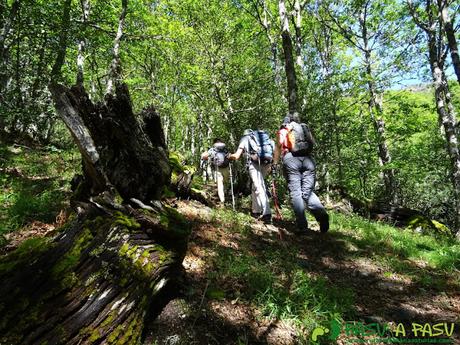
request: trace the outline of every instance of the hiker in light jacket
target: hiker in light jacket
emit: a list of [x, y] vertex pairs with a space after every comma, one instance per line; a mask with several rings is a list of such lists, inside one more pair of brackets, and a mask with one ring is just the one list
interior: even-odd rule
[[212, 167], [213, 174], [213, 178], [217, 185], [217, 190], [219, 199], [222, 205], [225, 201], [225, 191], [228, 184], [229, 178], [229, 167], [228, 152], [224, 143], [217, 137], [213, 142], [213, 146], [209, 150], [201, 154], [201, 159], [209, 162]]
[[299, 234], [307, 234], [310, 230], [308, 226], [305, 214], [305, 205], [319, 223], [321, 232], [324, 233], [329, 230], [329, 217], [326, 210], [313, 190], [315, 186], [315, 162], [311, 156], [311, 152], [314, 144], [314, 140], [309, 129], [305, 124], [301, 123], [298, 114], [295, 113], [284, 118], [283, 124], [277, 134], [277, 142], [274, 155], [274, 164], [276, 167], [281, 157], [283, 164], [284, 175], [287, 179], [290, 196], [296, 218], [296, 221]]
[[247, 129], [240, 141], [237, 149], [235, 153], [229, 155], [229, 160], [238, 160], [244, 152], [247, 162], [248, 169], [252, 184], [252, 215], [257, 218], [267, 223], [271, 223], [271, 211], [266, 186], [264, 180], [270, 170], [273, 157], [274, 144], [271, 139], [269, 146], [267, 143], [268, 134], [263, 131], [254, 131]]

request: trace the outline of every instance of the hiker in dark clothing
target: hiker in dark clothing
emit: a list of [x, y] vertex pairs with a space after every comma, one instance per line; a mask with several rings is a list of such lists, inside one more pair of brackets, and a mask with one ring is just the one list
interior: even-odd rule
[[308, 127], [300, 121], [298, 114], [295, 113], [284, 118], [283, 124], [277, 134], [277, 143], [274, 155], [274, 164], [277, 164], [282, 158], [284, 173], [287, 179], [291, 200], [296, 218], [297, 227], [300, 234], [309, 232], [308, 226], [305, 214], [305, 205], [319, 223], [321, 232], [324, 233], [329, 230], [329, 217], [326, 210], [315, 193], [313, 192], [315, 184], [315, 163], [311, 156], [311, 152], [314, 145], [314, 140]]
[[201, 159], [210, 163], [209, 165], [212, 166], [213, 178], [217, 185], [217, 190], [220, 202], [224, 205], [225, 199], [225, 192], [229, 179], [229, 167], [228, 152], [224, 143], [220, 139], [216, 138], [213, 143], [212, 147], [201, 155]]

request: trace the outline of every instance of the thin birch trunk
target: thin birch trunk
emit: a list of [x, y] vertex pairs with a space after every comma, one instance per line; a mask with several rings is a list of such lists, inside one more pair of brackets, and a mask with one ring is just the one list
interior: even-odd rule
[[302, 20], [301, 9], [301, 5], [299, 0], [295, 0], [294, 4], [295, 24], [295, 31], [296, 35], [295, 36], [296, 58], [296, 63], [301, 69], [303, 68], [302, 51], [302, 41], [301, 28]]
[[272, 57], [271, 59], [275, 82], [277, 85], [281, 85], [281, 74], [280, 67], [278, 63], [278, 52], [277, 43], [270, 31], [271, 29], [271, 23], [269, 19], [269, 14], [266, 2], [265, 0], [262, 1], [263, 9], [263, 18], [260, 18], [260, 23], [263, 27], [265, 31], [268, 40], [270, 44], [270, 46]]
[[458, 46], [456, 38], [455, 33], [454, 27], [448, 12], [449, 9], [447, 0], [438, 0], [438, 6], [440, 11], [442, 23], [447, 37], [450, 52], [453, 66], [457, 77], [457, 80], [460, 84], [460, 60]]
[[9, 52], [9, 45], [7, 42], [12, 33], [12, 27], [15, 20], [19, 12], [20, 6], [20, 0], [15, 0], [11, 6], [9, 12], [9, 16], [5, 20], [2, 28], [0, 31], [0, 100], [3, 98], [4, 92], [7, 88], [10, 77], [8, 72]]
[[[83, 34], [78, 45], [77, 64], [77, 70], [76, 85], [83, 85], [84, 79], [84, 65], [85, 59], [84, 55], [86, 46], [86, 40]], [[87, 25], [86, 24], [89, 18], [90, 10], [90, 5], [89, 0], [81, 0], [82, 15], [82, 19], [83, 25]]]
[[121, 40], [123, 36], [123, 32], [127, 11], [128, 4], [128, 0], [122, 0], [122, 9], [119, 20], [117, 32], [114, 42], [113, 53], [113, 57], [111, 67], [109, 73], [109, 77], [107, 83], [106, 94], [111, 94], [115, 85], [117, 85], [121, 80], [121, 65], [119, 53]]
[[[455, 225], [457, 233], [460, 226], [460, 153], [458, 147], [458, 139], [456, 133], [455, 126], [457, 121], [455, 115], [447, 80], [443, 71], [440, 66], [439, 62], [436, 57], [437, 56], [435, 44], [429, 44], [430, 49], [429, 53], [430, 59], [430, 64], [435, 92], [436, 104], [439, 120], [443, 127], [447, 150], [451, 161], [451, 175], [455, 198]], [[433, 36], [430, 40], [435, 39]]]
[[43, 79], [44, 72], [45, 66], [45, 49], [47, 45], [48, 39], [47, 32], [43, 33], [43, 41], [40, 48], [39, 53], [39, 57], [37, 67], [35, 74], [35, 79], [32, 87], [31, 96], [33, 102], [35, 99], [38, 95], [40, 84]]
[[397, 204], [397, 197], [395, 189], [395, 183], [394, 170], [386, 168], [387, 165], [391, 163], [391, 157], [386, 140], [385, 125], [383, 118], [383, 109], [381, 100], [378, 95], [375, 83], [373, 77], [374, 77], [372, 68], [371, 53], [371, 49], [369, 46], [369, 36], [366, 19], [367, 19], [367, 8], [364, 8], [360, 14], [359, 21], [361, 28], [361, 34], [363, 41], [363, 49], [365, 68], [367, 76], [367, 82], [369, 95], [368, 108], [377, 139], [378, 152], [379, 162], [383, 169], [382, 176], [385, 189], [385, 194], [389, 199], [390, 202]]
[[444, 69], [446, 57], [442, 39], [443, 34], [441, 28], [445, 26], [446, 20], [445, 15], [440, 16], [433, 13], [432, 0], [426, 0], [425, 9], [428, 18], [426, 22], [422, 22], [417, 14], [414, 6], [410, 0], [408, 0], [409, 9], [414, 20], [418, 27], [425, 32], [427, 39], [429, 62], [432, 76], [436, 102], [436, 106], [440, 124], [443, 126], [446, 145], [446, 149], [451, 161], [451, 177], [454, 195], [454, 205], [455, 216], [454, 220], [455, 232], [458, 238], [460, 235], [460, 154], [458, 146], [458, 140], [455, 127], [457, 122], [449, 88]]

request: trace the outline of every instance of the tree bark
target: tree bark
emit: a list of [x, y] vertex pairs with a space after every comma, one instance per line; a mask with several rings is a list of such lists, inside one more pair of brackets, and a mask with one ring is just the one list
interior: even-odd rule
[[32, 241], [26, 251], [13, 252], [0, 260], [0, 344], [135, 344], [140, 342], [144, 319], [151, 309], [160, 305], [168, 288], [167, 283], [178, 277], [186, 249], [189, 224], [173, 209], [158, 202], [163, 186], [169, 182], [170, 170], [166, 148], [159, 118], [153, 108], [147, 109], [139, 117], [133, 114], [127, 88], [123, 85], [118, 86], [114, 95], [108, 95], [104, 103], [93, 104], [82, 87], [67, 88], [53, 83], [50, 88], [57, 110], [72, 134], [82, 156], [84, 177], [75, 185], [76, 191], [72, 203], [76, 213], [53, 240], [45, 240], [35, 245]]
[[55, 81], [59, 81], [61, 77], [61, 70], [63, 65], [65, 61], [66, 53], [67, 49], [68, 33], [70, 25], [70, 18], [71, 0], [65, 0], [63, 7], [63, 13], [60, 31], [59, 40], [58, 50], [56, 59], [51, 72], [51, 80]]
[[447, 38], [453, 66], [457, 77], [457, 80], [460, 84], [460, 60], [458, 46], [456, 38], [455, 33], [454, 27], [448, 12], [449, 8], [448, 7], [448, 0], [438, 0], [438, 7], [441, 15], [441, 19]]
[[35, 73], [35, 79], [32, 88], [31, 94], [32, 102], [34, 102], [36, 97], [39, 95], [40, 87], [43, 80], [44, 71], [46, 66], [45, 61], [45, 52], [48, 40], [48, 36], [46, 32], [44, 32], [42, 38], [42, 43], [39, 51], [37, 67]]
[[457, 231], [460, 227], [460, 154], [458, 146], [458, 139], [456, 133], [455, 126], [457, 121], [453, 109], [448, 83], [436, 57], [436, 45], [431, 42], [429, 54], [436, 101], [436, 106], [439, 118], [439, 121], [443, 126], [447, 150], [451, 161], [451, 175], [455, 199], [455, 227]]
[[[86, 45], [86, 40], [83, 34], [78, 45], [77, 64], [77, 70], [76, 85], [83, 85], [84, 79], [84, 60], [85, 60], [84, 56]], [[81, 0], [82, 18], [83, 25], [85, 25], [89, 18], [90, 10], [90, 5], [89, 0]]]
[[289, 113], [292, 114], [298, 112], [297, 89], [297, 79], [296, 75], [293, 51], [293, 45], [289, 27], [289, 19], [284, 0], [279, 0], [279, 12], [282, 31], [281, 35], [282, 39], [282, 43], [284, 54], [285, 66], [285, 70], [287, 81], [287, 96]]
[[[281, 69], [278, 63], [278, 48], [277, 43], [270, 31], [271, 29], [271, 23], [269, 19], [269, 12], [266, 1], [264, 0], [262, 1], [263, 11], [263, 18], [259, 17], [259, 22], [263, 27], [265, 31], [268, 40], [270, 44], [270, 48], [272, 56], [272, 65], [274, 76], [275, 83], [279, 86], [282, 80], [281, 75]], [[257, 9], [258, 4], [255, 4]]]
[[6, 90], [9, 78], [10, 78], [7, 67], [9, 59], [9, 45], [7, 42], [8, 37], [11, 36], [12, 26], [19, 12], [20, 6], [20, 0], [15, 0], [11, 6], [9, 10], [9, 15], [3, 23], [3, 27], [0, 31], [0, 100], [3, 100], [5, 90]]
[[296, 64], [301, 68], [303, 67], [302, 52], [302, 32], [301, 28], [302, 20], [301, 8], [301, 4], [299, 0], [295, 0], [294, 5], [295, 21], [295, 31], [296, 35], [295, 36], [296, 58]]
[[427, 15], [427, 21], [423, 23], [417, 15], [413, 4], [408, 0], [409, 7], [412, 16], [418, 27], [425, 32], [427, 39], [429, 61], [432, 77], [435, 94], [436, 106], [438, 114], [439, 120], [443, 127], [446, 144], [446, 149], [451, 161], [450, 171], [455, 201], [454, 202], [454, 213], [455, 211], [454, 223], [455, 231], [458, 238], [460, 235], [460, 152], [458, 146], [458, 140], [455, 126], [457, 122], [449, 88], [444, 69], [446, 56], [444, 55], [445, 48], [442, 44], [442, 26], [446, 23], [443, 17], [433, 12], [432, 0], [426, 0], [425, 11]]
[[106, 93], [109, 94], [113, 92], [114, 86], [120, 83], [121, 77], [121, 65], [119, 53], [120, 46], [121, 40], [123, 36], [124, 25], [126, 17], [128, 4], [128, 0], [122, 0], [122, 9], [119, 20], [117, 33], [114, 42], [113, 53], [113, 57], [108, 79]]
[[369, 95], [368, 107], [369, 105], [369, 112], [374, 128], [377, 140], [379, 162], [382, 167], [383, 171], [384, 194], [390, 203], [397, 204], [397, 194], [395, 188], [395, 182], [394, 169], [387, 168], [387, 165], [391, 163], [391, 157], [386, 140], [385, 129], [385, 123], [383, 119], [383, 110], [381, 101], [378, 97], [377, 89], [374, 80], [371, 57], [371, 49], [369, 46], [369, 36], [367, 24], [367, 7], [365, 7], [360, 14], [359, 21], [361, 29], [361, 36], [363, 40], [363, 45], [362, 49], [364, 57], [365, 68]]

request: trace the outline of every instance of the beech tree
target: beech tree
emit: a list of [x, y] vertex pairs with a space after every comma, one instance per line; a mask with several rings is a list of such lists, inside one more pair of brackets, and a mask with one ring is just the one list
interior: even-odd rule
[[[392, 159], [389, 147], [383, 114], [383, 88], [385, 84], [385, 74], [383, 73], [387, 68], [393, 72], [398, 72], [394, 67], [400, 66], [400, 60], [405, 53], [407, 45], [403, 43], [405, 35], [396, 35], [400, 30], [402, 18], [396, 3], [389, 1], [384, 3], [367, 0], [368, 1], [350, 1], [343, 4], [333, 3], [327, 9], [327, 17], [323, 17], [323, 23], [340, 34], [349, 44], [351, 48], [355, 49], [360, 53], [361, 73], [362, 82], [366, 88], [367, 95], [366, 100], [368, 113], [373, 127], [376, 140], [379, 162], [382, 168], [382, 178], [384, 187], [383, 198], [392, 203], [398, 204], [397, 190], [395, 172], [391, 165]], [[403, 47], [403, 50], [396, 48], [399, 41]]]
[[[455, 200], [455, 232], [459, 235], [460, 219], [460, 152], [458, 146], [458, 140], [456, 128], [457, 122], [454, 106], [451, 95], [445, 69], [446, 65], [447, 50], [445, 40], [445, 15], [442, 15], [443, 7], [438, 7], [437, 4], [429, 0], [424, 1], [424, 9], [421, 9], [419, 3], [415, 4], [408, 0], [408, 5], [413, 18], [417, 26], [425, 33], [428, 50], [428, 59], [430, 67], [435, 95], [436, 107], [439, 118], [439, 122], [443, 127], [446, 146], [451, 162], [451, 166], [450, 170]], [[438, 5], [443, 5], [443, 2], [439, 2]]]

